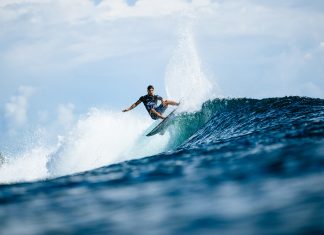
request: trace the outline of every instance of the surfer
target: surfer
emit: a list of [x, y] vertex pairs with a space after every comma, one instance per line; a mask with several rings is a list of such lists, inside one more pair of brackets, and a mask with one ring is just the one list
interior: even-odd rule
[[[147, 95], [143, 96], [140, 97], [138, 101], [137, 101], [128, 108], [123, 110], [123, 112], [126, 112], [131, 110], [141, 103], [142, 102], [152, 119], [156, 120], [160, 118], [165, 119], [166, 118], [162, 115], [166, 110], [168, 106], [168, 105], [179, 106], [177, 105], [181, 104], [171, 100], [163, 100], [163, 98], [157, 95], [154, 95], [154, 87], [150, 84], [147, 88]], [[158, 107], [157, 104], [158, 100], [160, 99], [161, 103]]]

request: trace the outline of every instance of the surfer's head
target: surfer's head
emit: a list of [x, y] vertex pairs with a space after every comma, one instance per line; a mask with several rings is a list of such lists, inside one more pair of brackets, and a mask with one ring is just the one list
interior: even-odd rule
[[147, 88], [148, 95], [154, 95], [154, 87], [151, 85], [150, 84]]

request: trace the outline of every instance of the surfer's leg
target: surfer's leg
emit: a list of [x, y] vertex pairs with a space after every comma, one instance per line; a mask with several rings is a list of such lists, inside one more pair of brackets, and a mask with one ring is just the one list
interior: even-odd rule
[[168, 105], [160, 104], [155, 110], [161, 114], [163, 114], [166, 110], [168, 107]]
[[170, 104], [170, 105], [177, 106], [180, 104], [176, 102], [171, 100], [165, 100], [164, 102], [166, 106]]
[[151, 113], [153, 114], [150, 114], [150, 117], [154, 120], [156, 120], [160, 118], [155, 114]]

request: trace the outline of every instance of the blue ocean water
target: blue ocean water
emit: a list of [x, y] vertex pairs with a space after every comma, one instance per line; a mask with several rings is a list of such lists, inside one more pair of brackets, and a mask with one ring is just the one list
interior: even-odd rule
[[205, 234], [324, 234], [324, 100], [301, 97], [284, 97], [263, 99], [217, 99], [205, 102], [199, 112], [179, 114], [169, 129], [170, 138], [167, 151], [155, 155], [110, 165], [89, 171], [42, 181], [0, 185], [0, 234]]

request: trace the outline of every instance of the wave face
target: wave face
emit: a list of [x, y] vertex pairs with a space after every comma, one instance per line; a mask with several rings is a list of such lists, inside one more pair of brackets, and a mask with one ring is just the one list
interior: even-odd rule
[[323, 100], [299, 97], [287, 97], [283, 98], [270, 98], [261, 100], [244, 98], [238, 99], [217, 99], [205, 102], [200, 111], [190, 114], [182, 114], [176, 121], [172, 130], [175, 146], [181, 143], [180, 149], [189, 149], [204, 148], [221, 144], [227, 142], [235, 143], [235, 139], [245, 139], [246, 145], [267, 144], [276, 143], [280, 142], [282, 144], [288, 142], [298, 141], [298, 137], [305, 138], [313, 138], [317, 137], [322, 138], [324, 133], [323, 118], [323, 109], [324, 105]]
[[[130, 234], [137, 233], [146, 234], [298, 234], [323, 233], [324, 201], [324, 100], [301, 97], [286, 97], [262, 99], [216, 99], [205, 102], [200, 110], [192, 113], [180, 113], [164, 136], [155, 136], [152, 146], [160, 144], [164, 146], [161, 153], [139, 159], [125, 161], [85, 172], [41, 182], [1, 185], [0, 196], [2, 229], [5, 234], [17, 234], [21, 232], [14, 223], [29, 223], [23, 230], [25, 234], [66, 233], [97, 233]], [[145, 149], [146, 143], [142, 133], [134, 146], [139, 150]]]

